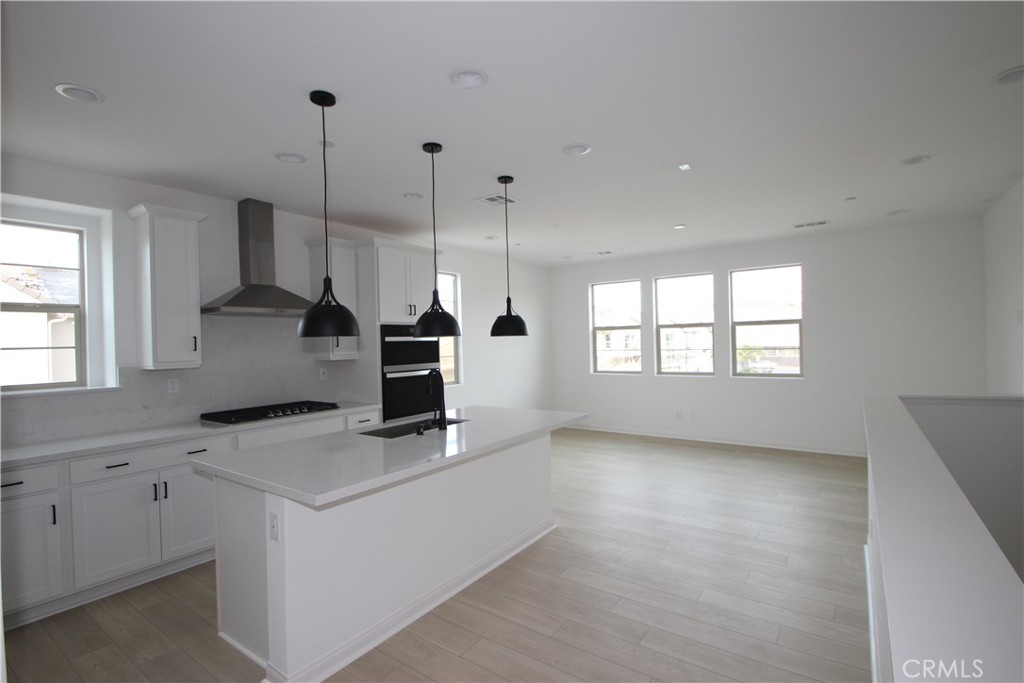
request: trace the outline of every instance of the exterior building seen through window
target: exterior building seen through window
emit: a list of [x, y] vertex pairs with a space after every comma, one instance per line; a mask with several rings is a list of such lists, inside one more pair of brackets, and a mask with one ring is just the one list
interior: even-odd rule
[[656, 278], [655, 285], [658, 374], [714, 374], [714, 280], [711, 274], [684, 276]]
[[642, 369], [641, 348], [641, 287], [639, 279], [622, 282], [595, 284], [591, 285], [592, 357], [592, 371], [602, 373], [640, 373]]
[[[439, 337], [440, 365], [445, 384], [456, 384], [461, 382], [460, 358], [461, 344], [461, 337]], [[440, 303], [444, 309], [455, 317], [462, 325], [461, 316], [459, 278], [457, 273], [438, 272], [438, 291]]]
[[3, 222], [0, 226], [0, 242], [3, 246], [0, 267], [2, 278], [0, 285], [0, 382], [5, 390], [76, 386], [85, 384], [84, 358], [83, 259], [83, 234], [77, 230], [35, 226]]
[[802, 376], [802, 266], [793, 265], [757, 269], [732, 271], [730, 281], [732, 325], [733, 374], [739, 376], [772, 375]]

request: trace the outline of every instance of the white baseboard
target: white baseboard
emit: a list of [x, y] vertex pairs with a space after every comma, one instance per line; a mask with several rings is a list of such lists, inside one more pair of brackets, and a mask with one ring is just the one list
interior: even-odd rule
[[[292, 681], [322, 681], [378, 645], [457, 593], [555, 529], [556, 525], [553, 516], [545, 520], [474, 564], [448, 581], [425, 594], [409, 605], [396, 612], [347, 642], [340, 645], [316, 661], [293, 674]], [[289, 680], [288, 675], [266, 662], [266, 680], [270, 683], [284, 683]]]

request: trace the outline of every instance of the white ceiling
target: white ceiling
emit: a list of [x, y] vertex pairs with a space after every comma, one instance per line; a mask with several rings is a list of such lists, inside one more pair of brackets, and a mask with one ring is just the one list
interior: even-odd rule
[[[252, 196], [301, 215], [321, 216], [320, 110], [307, 100], [310, 89], [332, 90], [339, 105], [327, 111], [332, 220], [417, 240], [430, 237], [430, 160], [421, 143], [438, 140], [445, 148], [436, 158], [439, 242], [498, 252], [503, 248], [503, 210], [473, 200], [502, 191], [497, 175], [512, 174], [510, 217], [514, 258], [548, 264], [671, 250], [980, 213], [1020, 178], [1024, 153], [1022, 84], [996, 85], [994, 75], [1024, 63], [1022, 2], [801, 3], [569, 2], [280, 2], [2, 2], [2, 151], [237, 200]], [[56, 95], [60, 82], [93, 87], [106, 95], [102, 103], [80, 104]], [[461, 90], [448, 80], [453, 69], [480, 69], [490, 77], [483, 89]], [[576, 141], [593, 145], [590, 155], [570, 158], [561, 148]], [[310, 161], [297, 166], [274, 159], [281, 151], [302, 154]], [[828, 219], [827, 227], [796, 229], [793, 224]], [[932, 159], [907, 167], [900, 160], [925, 153]], [[410, 192], [427, 195], [423, 201], [403, 199]]]

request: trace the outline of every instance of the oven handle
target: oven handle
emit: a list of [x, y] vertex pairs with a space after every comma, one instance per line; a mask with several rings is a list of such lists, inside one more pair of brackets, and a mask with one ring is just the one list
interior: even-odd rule
[[383, 366], [382, 370], [386, 377], [394, 373], [425, 372], [434, 369], [440, 369], [440, 364], [436, 361], [431, 362], [410, 364], [393, 365]]
[[384, 379], [391, 379], [408, 377], [425, 376], [431, 371], [428, 368], [423, 370], [400, 371], [392, 372], [384, 372]]

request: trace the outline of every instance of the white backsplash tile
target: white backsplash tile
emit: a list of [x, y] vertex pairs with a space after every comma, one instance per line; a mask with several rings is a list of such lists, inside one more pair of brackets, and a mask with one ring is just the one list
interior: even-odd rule
[[[119, 372], [121, 388], [117, 390], [30, 397], [5, 397], [2, 402], [2, 444], [6, 446], [160, 426], [197, 420], [202, 412], [305, 399], [333, 401], [347, 400], [337, 372], [331, 372], [332, 381], [320, 381], [319, 368], [326, 364], [316, 360], [313, 352], [315, 341], [299, 339], [296, 334], [297, 318], [202, 316], [203, 365], [196, 369], [151, 371], [122, 367]], [[178, 393], [168, 394], [166, 381], [171, 378], [178, 378]]]

